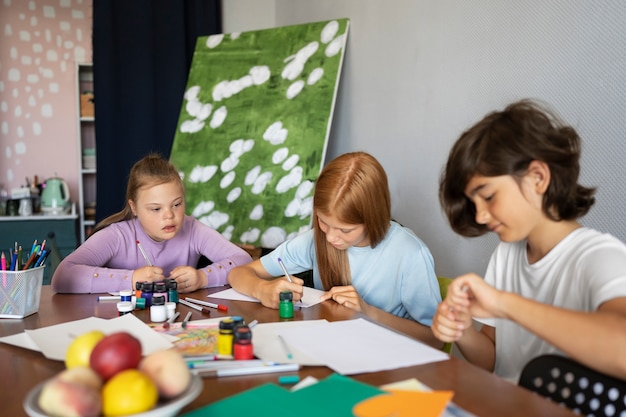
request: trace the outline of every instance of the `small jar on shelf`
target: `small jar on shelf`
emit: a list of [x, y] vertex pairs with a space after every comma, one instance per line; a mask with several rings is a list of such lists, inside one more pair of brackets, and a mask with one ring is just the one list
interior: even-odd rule
[[82, 151], [82, 161], [83, 169], [87, 170], [88, 169], [95, 169], [96, 167], [96, 149], [94, 148], [84, 148]]

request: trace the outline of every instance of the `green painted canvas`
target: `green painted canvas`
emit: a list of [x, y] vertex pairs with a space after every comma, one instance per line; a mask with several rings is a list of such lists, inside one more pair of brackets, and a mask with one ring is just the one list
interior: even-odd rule
[[349, 19], [335, 20], [246, 32], [216, 35], [198, 38], [187, 83], [170, 159], [180, 172], [185, 184], [187, 212], [224, 235], [232, 242], [272, 248], [310, 227], [314, 184], [324, 160], [349, 27]]

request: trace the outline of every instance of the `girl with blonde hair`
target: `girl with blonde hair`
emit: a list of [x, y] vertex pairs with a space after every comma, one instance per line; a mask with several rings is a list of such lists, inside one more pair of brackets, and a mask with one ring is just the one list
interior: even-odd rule
[[[127, 186], [125, 207], [121, 211], [106, 218], [96, 226], [95, 231], [85, 242], [63, 260], [55, 271], [51, 282], [54, 292], [71, 293], [101, 293], [135, 288], [136, 282], [152, 282], [173, 279], [178, 283], [178, 291], [185, 293], [208, 287], [226, 285], [228, 271], [237, 265], [242, 265], [252, 261], [249, 254], [225, 238], [218, 232], [185, 213], [185, 196], [183, 183], [178, 172], [172, 164], [157, 154], [150, 154], [135, 163], [130, 172]], [[208, 266], [197, 268], [198, 262], [203, 256], [212, 262]]]

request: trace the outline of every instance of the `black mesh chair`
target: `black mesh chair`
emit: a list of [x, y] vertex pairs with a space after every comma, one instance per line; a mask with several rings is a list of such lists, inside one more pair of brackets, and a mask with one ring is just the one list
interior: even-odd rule
[[589, 416], [610, 416], [621, 417], [626, 416], [626, 381], [620, 380], [595, 371], [568, 358], [552, 355], [543, 355], [533, 359], [524, 367], [519, 380], [519, 385], [546, 397], [570, 409], [579, 414]]

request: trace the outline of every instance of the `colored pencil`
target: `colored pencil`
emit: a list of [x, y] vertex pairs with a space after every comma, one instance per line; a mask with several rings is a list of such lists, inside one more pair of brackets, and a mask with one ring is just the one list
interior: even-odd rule
[[148, 266], [153, 266], [146, 253], [141, 244], [139, 240], [136, 240], [137, 247], [138, 247]]

